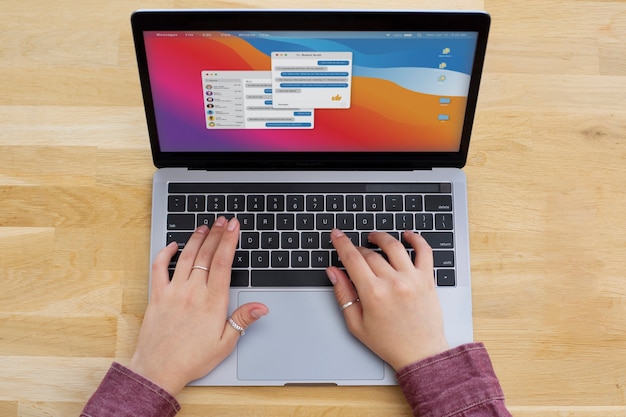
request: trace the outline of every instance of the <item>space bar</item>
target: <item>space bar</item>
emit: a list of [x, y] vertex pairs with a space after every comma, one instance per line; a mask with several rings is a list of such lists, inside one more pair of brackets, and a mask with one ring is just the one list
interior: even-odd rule
[[316, 287], [323, 286], [330, 286], [331, 284], [324, 269], [318, 270], [255, 270], [251, 271], [251, 287], [295, 287], [312, 286]]

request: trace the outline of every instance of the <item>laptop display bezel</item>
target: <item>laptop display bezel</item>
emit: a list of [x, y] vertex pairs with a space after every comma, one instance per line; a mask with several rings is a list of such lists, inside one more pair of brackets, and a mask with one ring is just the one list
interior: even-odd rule
[[[231, 170], [301, 169], [320, 170], [390, 169], [399, 170], [422, 169], [438, 167], [463, 167], [466, 163], [476, 107], [490, 23], [490, 16], [483, 12], [375, 11], [300, 10], [296, 11], [256, 10], [144, 10], [133, 13], [131, 21], [153, 160], [156, 167], [185, 167], [194, 169]], [[144, 31], [217, 31], [221, 30], [332, 31], [461, 31], [476, 32], [478, 36], [474, 58], [460, 145], [458, 152], [243, 152], [164, 152], [160, 149], [144, 39]]]

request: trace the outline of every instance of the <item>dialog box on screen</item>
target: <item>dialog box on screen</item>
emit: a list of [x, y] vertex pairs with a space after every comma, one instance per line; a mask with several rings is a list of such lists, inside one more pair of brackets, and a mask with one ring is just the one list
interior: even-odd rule
[[352, 75], [352, 52], [272, 52], [271, 57], [272, 72], [273, 108], [309, 108], [346, 109], [350, 107]]

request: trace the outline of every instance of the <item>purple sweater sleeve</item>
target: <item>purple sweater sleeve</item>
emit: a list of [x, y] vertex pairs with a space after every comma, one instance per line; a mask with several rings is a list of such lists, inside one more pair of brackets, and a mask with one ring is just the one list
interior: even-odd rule
[[507, 417], [511, 416], [504, 404], [504, 396], [486, 350], [481, 343], [470, 343], [450, 350], [410, 365], [397, 371], [396, 377], [413, 412], [415, 417], [483, 417], [490, 416]]
[[176, 415], [180, 409], [180, 405], [173, 396], [155, 384], [117, 363], [113, 363], [97, 390], [92, 396], [81, 413], [81, 417], [132, 417], [170, 417]]

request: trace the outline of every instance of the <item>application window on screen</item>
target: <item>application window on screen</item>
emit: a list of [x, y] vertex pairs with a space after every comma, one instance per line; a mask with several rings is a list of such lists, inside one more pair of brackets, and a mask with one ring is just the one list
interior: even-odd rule
[[202, 71], [203, 92], [207, 129], [314, 129], [314, 109], [291, 106], [287, 108], [277, 108], [273, 102], [274, 98], [271, 71]]
[[346, 109], [350, 107], [352, 68], [352, 52], [293, 52], [275, 52], [271, 54], [273, 97], [273, 107], [278, 108], [302, 107], [332, 109]]

